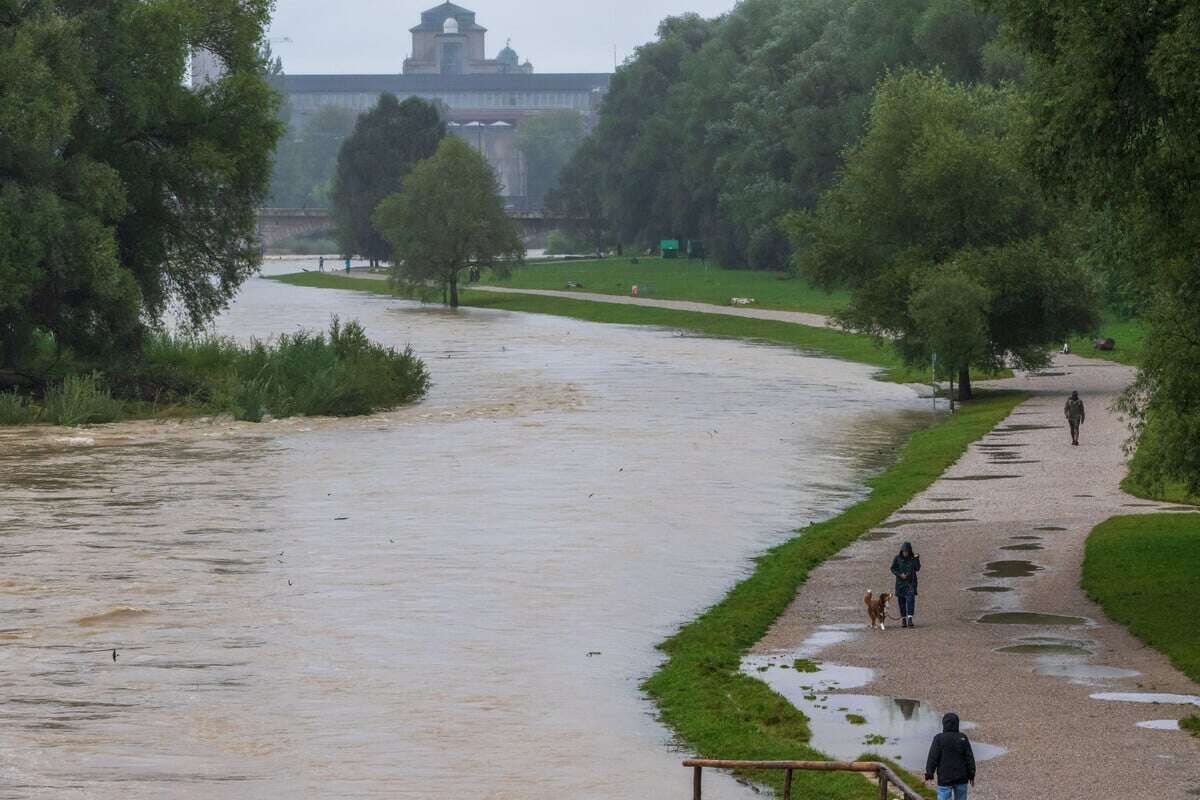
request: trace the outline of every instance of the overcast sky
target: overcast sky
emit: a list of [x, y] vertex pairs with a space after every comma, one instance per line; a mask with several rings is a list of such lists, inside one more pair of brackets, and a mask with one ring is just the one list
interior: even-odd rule
[[[532, 60], [536, 72], [611, 72], [614, 46], [620, 61], [637, 46], [651, 39], [661, 18], [691, 11], [712, 17], [731, 9], [735, 0], [459, 0], [458, 4], [477, 12], [477, 23], [488, 29], [487, 56], [493, 59], [509, 37], [522, 60]], [[272, 47], [283, 59], [287, 74], [399, 73], [412, 44], [408, 29], [419, 23], [421, 12], [439, 4], [439, 0], [277, 0], [275, 19], [271, 29]]]

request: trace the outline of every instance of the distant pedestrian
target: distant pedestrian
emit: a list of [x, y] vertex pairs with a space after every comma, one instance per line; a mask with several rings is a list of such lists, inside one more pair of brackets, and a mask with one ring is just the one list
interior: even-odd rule
[[1060, 352], [1063, 354], [1070, 354], [1071, 350], [1070, 347], [1069, 342], [1064, 342], [1061, 348]]
[[915, 610], [915, 600], [918, 588], [918, 578], [917, 574], [921, 568], [920, 559], [913, 551], [911, 543], [905, 541], [898, 555], [894, 557], [891, 567], [891, 572], [896, 576], [895, 593], [899, 604], [902, 627], [907, 628], [915, 627], [913, 617]]
[[349, 275], [351, 268], [351, 257], [346, 257], [344, 261], [345, 271]]
[[324, 272], [325, 260], [324, 256], [319, 256], [319, 272]]
[[1077, 391], [1073, 391], [1070, 398], [1066, 402], [1064, 408], [1064, 414], [1069, 424], [1072, 442], [1072, 445], [1079, 446], [1079, 437], [1080, 427], [1083, 423], [1085, 419], [1085, 409], [1083, 401], [1080, 399]]
[[959, 731], [960, 721], [955, 713], [946, 713], [942, 720], [943, 732], [934, 737], [928, 754], [924, 777], [927, 782], [937, 778], [937, 800], [968, 800], [968, 784], [973, 788], [975, 781], [976, 767], [972, 749], [968, 737]]

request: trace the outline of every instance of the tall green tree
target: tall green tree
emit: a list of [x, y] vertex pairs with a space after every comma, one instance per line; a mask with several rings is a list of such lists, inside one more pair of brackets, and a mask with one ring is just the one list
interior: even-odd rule
[[389, 245], [372, 224], [372, 216], [381, 200], [401, 190], [404, 179], [417, 163], [432, 156], [447, 131], [441, 114], [435, 105], [415, 97], [400, 101], [391, 93], [384, 93], [375, 107], [359, 117], [352, 134], [342, 144], [338, 157], [332, 195], [332, 208], [340, 242], [346, 253], [363, 255], [375, 264], [388, 256]]
[[554, 188], [547, 194], [545, 204], [547, 211], [561, 219], [561, 224], [577, 237], [588, 243], [598, 256], [602, 255], [605, 248], [614, 242], [612, 226], [601, 197], [599, 164], [594, 152], [596, 145], [594, 140], [586, 140], [571, 160], [565, 165]]
[[1017, 40], [1029, 49], [1033, 65], [1032, 89], [1039, 134], [1032, 149], [1046, 189], [1089, 200], [1106, 216], [1110, 261], [1124, 265], [1120, 284], [1155, 288], [1149, 297], [1138, 298], [1152, 322], [1138, 382], [1127, 398], [1126, 406], [1144, 431], [1133, 473], [1144, 485], [1176, 480], [1200, 495], [1200, 299], [1200, 63], [1195, 50], [1200, 37], [1200, 4], [1183, 0], [988, 0], [989, 6], [1002, 13]]
[[498, 180], [493, 169], [481, 155], [458, 137], [445, 137], [433, 157], [418, 164], [404, 181], [402, 191], [385, 199], [374, 214], [374, 224], [393, 246], [393, 282], [410, 293], [423, 293], [431, 287], [448, 291], [450, 307], [457, 308], [459, 302], [458, 285], [463, 271], [473, 266], [489, 266], [506, 273], [510, 264], [523, 258], [525, 251], [515, 224], [506, 214]]
[[527, 197], [534, 208], [542, 208], [546, 195], [556, 183], [560, 172], [581, 143], [585, 134], [582, 115], [569, 109], [535, 116], [521, 122], [516, 135], [516, 147], [525, 159], [527, 178]]
[[[1066, 210], [1045, 201], [1022, 155], [1030, 124], [1023, 100], [1011, 87], [966, 86], [950, 82], [943, 74], [908, 71], [887, 77], [877, 86], [864, 139], [848, 156], [842, 178], [821, 200], [815, 213], [795, 213], [786, 224], [798, 249], [794, 264], [803, 275], [823, 286], [848, 286], [852, 302], [840, 318], [847, 327], [890, 338], [910, 363], [927, 363], [934, 349], [948, 342], [932, 305], [940, 293], [957, 286], [960, 296], [944, 302], [963, 323], [964, 346], [953, 348], [964, 400], [971, 395], [970, 368], [995, 368], [1008, 361], [1031, 368], [1047, 364], [1049, 347], [1093, 326], [1095, 293], [1090, 276], [1075, 257], [1077, 247], [1060, 224]], [[975, 313], [982, 315], [986, 334], [982, 348], [975, 334]]]
[[[73, 2], [0, 0], [0, 362], [11, 368], [21, 363], [36, 329], [48, 330], [62, 344], [93, 355], [136, 348], [145, 325], [175, 305], [195, 324], [211, 318], [257, 268], [260, 256], [253, 243], [256, 215], [268, 185], [271, 151], [279, 134], [275, 96], [268, 86], [258, 48], [271, 8], [270, 0], [187, 0]], [[219, 53], [226, 70], [222, 79], [195, 91], [184, 83], [190, 55], [196, 47]]]
[[333, 180], [342, 144], [354, 129], [358, 116], [354, 111], [334, 106], [325, 106], [307, 119], [299, 130], [287, 131], [276, 150], [270, 200], [272, 206], [285, 208], [330, 207]]

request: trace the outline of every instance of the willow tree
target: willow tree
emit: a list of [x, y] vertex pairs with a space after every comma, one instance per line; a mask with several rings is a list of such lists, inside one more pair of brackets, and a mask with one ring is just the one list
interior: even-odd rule
[[426, 294], [430, 288], [447, 291], [451, 308], [459, 305], [458, 285], [464, 269], [487, 266], [507, 273], [510, 264], [523, 258], [525, 250], [515, 223], [506, 215], [495, 171], [477, 151], [457, 137], [444, 138], [433, 157], [418, 164], [403, 182], [402, 191], [383, 200], [373, 216], [374, 225], [393, 247], [393, 285], [409, 294]]
[[[905, 72], [884, 78], [877, 87], [864, 140], [848, 154], [843, 175], [812, 212], [794, 214], [786, 224], [798, 251], [793, 264], [802, 275], [825, 287], [848, 287], [852, 301], [839, 318], [846, 327], [890, 339], [909, 363], [927, 364], [939, 342], [954, 356], [963, 399], [971, 397], [971, 368], [993, 369], [1007, 363], [1036, 368], [1048, 363], [1050, 347], [1094, 325], [1095, 290], [1061, 224], [1068, 210], [1045, 200], [1023, 156], [1029, 122], [1023, 98], [1010, 87], [969, 86], [953, 83], [940, 73]], [[954, 337], [944, 329], [945, 319], [962, 321], [963, 346], [948, 347]], [[945, 318], [936, 312], [940, 296]]]
[[[271, 11], [271, 0], [110, 0], [102, 3], [43, 0], [0, 0], [0, 363], [11, 369], [24, 360], [36, 331], [44, 331], [78, 352], [97, 355], [136, 350], [144, 327], [175, 305], [193, 323], [203, 323], [224, 307], [261, 260], [253, 239], [257, 212], [268, 187], [271, 151], [281, 130], [259, 47]], [[190, 56], [198, 47], [220, 55], [224, 76], [195, 90], [185, 81]]]

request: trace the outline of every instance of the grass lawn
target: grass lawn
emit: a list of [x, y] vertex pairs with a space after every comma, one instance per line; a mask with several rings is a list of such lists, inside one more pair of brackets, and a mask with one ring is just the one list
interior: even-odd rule
[[757, 307], [800, 311], [829, 315], [843, 308], [849, 300], [845, 292], [828, 293], [812, 287], [803, 280], [772, 271], [730, 270], [713, 265], [674, 259], [642, 258], [635, 264], [628, 258], [542, 263], [530, 263], [516, 268], [508, 279], [485, 275], [484, 283], [513, 288], [567, 290], [568, 281], [583, 284], [577, 291], [628, 296], [633, 285], [639, 286], [639, 296], [729, 305], [731, 296], [755, 298]]
[[[1083, 568], [1082, 586], [1111, 619], [1124, 625], [1138, 638], [1166, 655], [1177, 669], [1200, 684], [1200, 638], [1192, 614], [1175, 611], [1181, 601], [1189, 604], [1200, 584], [1200, 515], [1178, 512], [1117, 517], [1108, 520], [1095, 528], [1088, 538]], [[1200, 715], [1192, 715], [1186, 727], [1200, 737]]]
[[[523, 312], [559, 315], [595, 322], [658, 326], [682, 329], [709, 336], [745, 338], [783, 345], [879, 367], [884, 379], [897, 382], [928, 382], [928, 374], [906, 367], [891, 348], [867, 336], [783, 322], [629, 305], [602, 303], [533, 295], [503, 294], [465, 290], [460, 297], [463, 305]], [[355, 290], [391, 295], [387, 282], [322, 273], [308, 272], [282, 276], [275, 279], [292, 285]]]
[[[1147, 330], [1143, 322], [1136, 319], [1123, 319], [1107, 312], [1103, 316], [1097, 336], [1074, 337], [1070, 342], [1072, 352], [1084, 357], [1105, 359], [1132, 366], [1139, 366]], [[1101, 351], [1094, 349], [1093, 338], [1112, 338], [1115, 342], [1115, 349], [1111, 351]]]
[[[809, 732], [804, 715], [758, 680], [739, 672], [740, 660], [788, 606], [811, 570], [858, 538], [936, 480], [966, 449], [968, 445], [988, 432], [1028, 396], [1020, 393], [991, 394], [964, 405], [958, 414], [912, 436], [895, 465], [868, 483], [872, 490], [870, 497], [830, 520], [806, 527], [794, 538], [758, 557], [754, 574], [734, 587], [723, 600], [661, 645], [669, 660], [643, 686], [657, 703], [663, 718], [692, 748], [705, 757], [736, 759], [818, 759], [823, 757], [808, 746]], [[859, 779], [834, 773], [797, 773], [797, 797], [864, 798], [875, 793]], [[752, 779], [780, 788], [780, 775], [755, 773]], [[909, 781], [914, 790], [921, 783]]]

